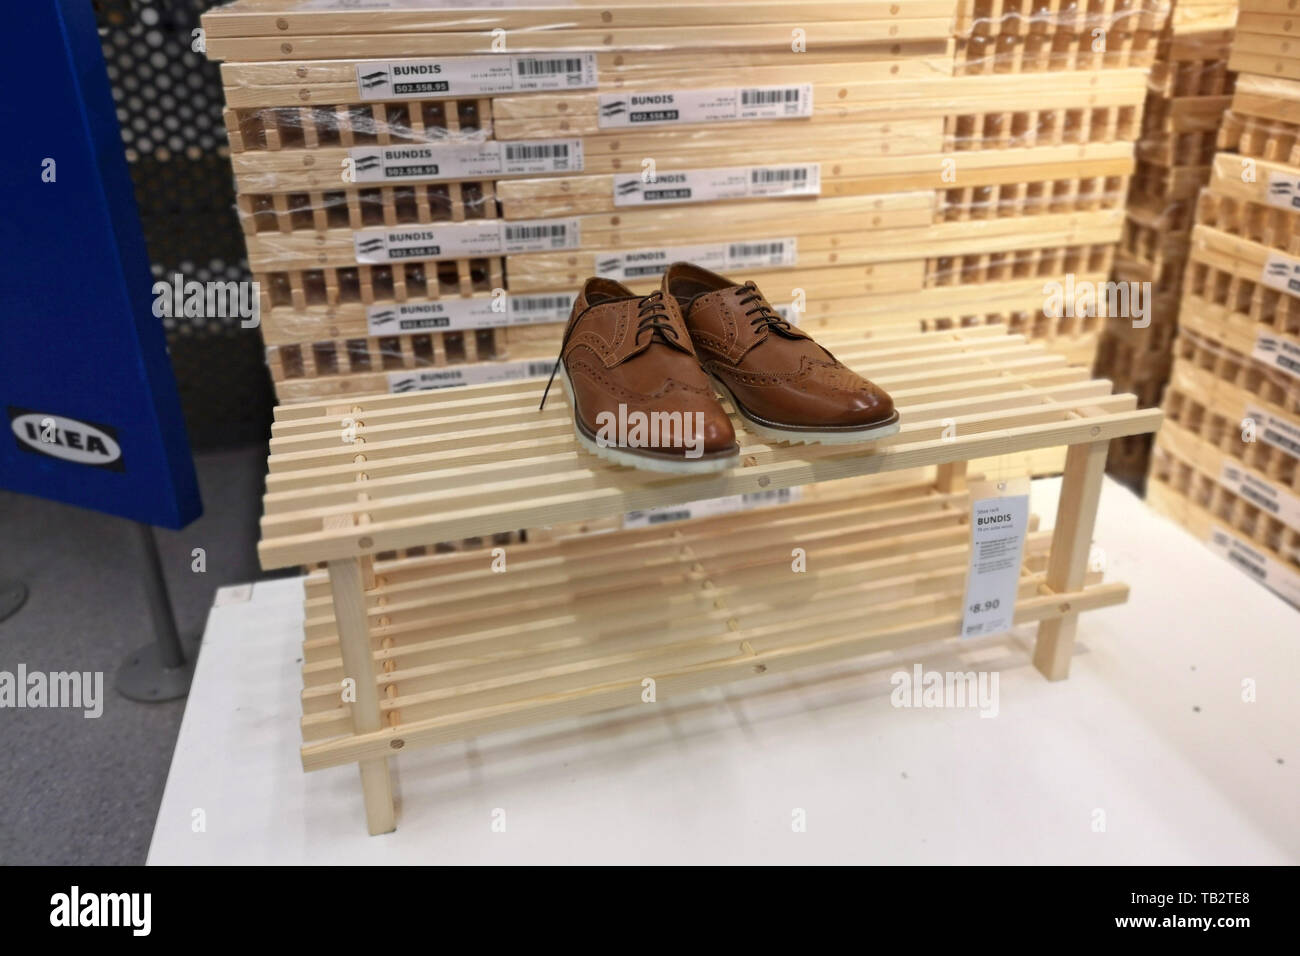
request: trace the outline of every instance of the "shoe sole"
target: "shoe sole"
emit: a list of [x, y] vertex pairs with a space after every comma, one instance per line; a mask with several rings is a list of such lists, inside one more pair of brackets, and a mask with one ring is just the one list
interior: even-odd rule
[[763, 440], [789, 444], [855, 444], [875, 441], [897, 434], [900, 429], [900, 416], [896, 409], [890, 419], [861, 428], [845, 429], [801, 429], [790, 427], [778, 427], [755, 418], [746, 411], [722, 380], [716, 376], [709, 374], [710, 379], [723, 395], [728, 398], [747, 431]]
[[727, 470], [738, 465], [740, 460], [739, 447], [730, 455], [695, 459], [659, 457], [635, 453], [615, 446], [604, 445], [584, 433], [577, 420], [577, 406], [566, 368], [561, 364], [559, 375], [563, 389], [574, 417], [573, 422], [574, 433], [580, 445], [591, 454], [616, 464], [627, 466], [640, 470], [679, 475], [709, 474]]

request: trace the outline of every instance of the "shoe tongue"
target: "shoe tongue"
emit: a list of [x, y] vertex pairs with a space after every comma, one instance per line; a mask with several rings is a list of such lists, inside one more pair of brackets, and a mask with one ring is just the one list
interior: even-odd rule
[[[651, 351], [657, 344], [688, 355], [694, 354], [685, 322], [675, 300], [664, 299], [656, 303], [644, 305], [643, 299], [633, 304], [628, 335], [629, 347], [624, 358], [631, 358]], [[662, 327], [664, 319], [656, 320], [656, 327], [649, 332], [643, 331], [638, 334], [642, 319], [657, 312], [667, 317], [667, 321], [678, 335], [676, 339]]]

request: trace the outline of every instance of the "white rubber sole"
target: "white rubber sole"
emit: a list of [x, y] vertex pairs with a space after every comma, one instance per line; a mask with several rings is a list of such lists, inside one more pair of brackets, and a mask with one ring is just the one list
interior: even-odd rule
[[[738, 465], [740, 459], [739, 450], [732, 456], [703, 459], [674, 459], [654, 457], [635, 453], [616, 446], [604, 445], [584, 434], [574, 420], [573, 427], [574, 435], [581, 446], [590, 453], [613, 463], [651, 472], [681, 475], [709, 474], [727, 470]], [[571, 410], [576, 414], [576, 403], [566, 367], [561, 363], [559, 377]]]
[[896, 411], [894, 420], [870, 428], [851, 430], [801, 430], [797, 431], [772, 427], [749, 417], [724, 383], [718, 378], [710, 374], [710, 379], [718, 390], [728, 399], [746, 431], [765, 441], [789, 444], [820, 444], [833, 445], [866, 443], [889, 437], [900, 432], [900, 422]]

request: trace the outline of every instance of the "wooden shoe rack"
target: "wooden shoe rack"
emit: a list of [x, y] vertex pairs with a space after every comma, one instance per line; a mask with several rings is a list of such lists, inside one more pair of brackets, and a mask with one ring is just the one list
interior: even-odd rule
[[[392, 831], [396, 820], [389, 760], [403, 750], [640, 702], [648, 678], [659, 702], [699, 688], [955, 636], [960, 627], [969, 542], [967, 461], [1069, 445], [1055, 528], [1028, 536], [1015, 621], [1039, 624], [1034, 663], [1050, 680], [1066, 677], [1079, 612], [1124, 602], [1128, 589], [1088, 574], [1088, 557], [1107, 447], [1112, 439], [1156, 430], [1161, 417], [1043, 347], [994, 325], [925, 333], [896, 330], [827, 334], [826, 345], [892, 392], [902, 412], [902, 431], [888, 440], [861, 446], [766, 446], [741, 430], [742, 465], [712, 476], [672, 477], [614, 466], [578, 449], [562, 393], [539, 412], [540, 383], [498, 383], [452, 390], [281, 405], [274, 424], [260, 554], [266, 569], [327, 562], [327, 570], [307, 578], [302, 733], [305, 770], [358, 763], [370, 833]], [[509, 546], [499, 574], [486, 552], [375, 560], [375, 554], [514, 529], [605, 519], [638, 509], [734, 494], [752, 494], [836, 479], [855, 479], [795, 503], [691, 522]], [[805, 549], [807, 572], [792, 570], [793, 548]], [[354, 700], [343, 694], [348, 678], [355, 682]]]

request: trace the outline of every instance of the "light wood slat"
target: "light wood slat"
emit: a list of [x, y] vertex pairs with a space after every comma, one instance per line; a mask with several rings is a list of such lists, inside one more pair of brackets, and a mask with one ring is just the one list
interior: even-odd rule
[[[551, 51], [649, 51], [670, 47], [704, 50], [727, 49], [789, 49], [794, 29], [804, 30], [809, 48], [858, 45], [865, 43], [948, 38], [953, 22], [948, 18], [917, 18], [897, 20], [851, 20], [824, 22], [733, 23], [684, 29], [660, 26], [595, 29], [517, 31], [510, 35], [510, 50], [516, 53]], [[303, 59], [457, 56], [493, 54], [496, 37], [490, 31], [484, 31], [304, 36], [285, 39], [273, 37], [234, 38], [210, 37], [205, 45], [208, 59], [261, 61]]]
[[[242, 0], [211, 9], [200, 18], [208, 35], [213, 38], [282, 37], [392, 33], [475, 32], [503, 29], [512, 31], [551, 30], [557, 27], [592, 29], [663, 26], [665, 16], [664, 5], [618, 0], [563, 0], [544, 7], [528, 4], [494, 7], [466, 3], [441, 5], [429, 10], [396, 9], [312, 10], [287, 0], [258, 3]], [[801, 0], [799, 14], [810, 21], [866, 20], [897, 21], [920, 18], [951, 20], [955, 15], [955, 0]], [[791, 10], [789, 3], [736, 0], [713, 3], [679, 2], [673, 4], [672, 19], [677, 26], [726, 26], [739, 20], [754, 23], [788, 20]]]
[[[674, 49], [627, 54], [598, 54], [596, 74], [600, 88], [610, 91], [658, 88], [703, 88], [734, 85], [738, 69], [743, 69], [746, 86], [798, 83], [834, 83], [851, 76], [855, 81], [876, 80], [928, 79], [953, 73], [951, 41], [937, 39], [896, 44], [879, 44], [806, 52], [792, 57], [788, 51], [736, 51], [715, 53], [705, 60]], [[228, 106], [243, 109], [310, 104], [352, 103], [358, 99], [357, 72], [375, 61], [341, 60], [247, 63], [227, 62], [220, 67]], [[451, 94], [430, 93], [428, 99], [456, 98]]]
[[[350, 58], [334, 58], [320, 61], [305, 60], [250, 62], [237, 61], [221, 64], [222, 84], [228, 88], [299, 89], [317, 90], [349, 82], [355, 93], [357, 66], [371, 61]], [[846, 48], [812, 49], [798, 55], [797, 62], [807, 69], [888, 63], [899, 65], [915, 62], [932, 63], [939, 74], [951, 73], [951, 63], [943, 64], [943, 58], [952, 59], [952, 41], [944, 37], [898, 44], [875, 43]], [[697, 52], [670, 48], [634, 53], [596, 52], [597, 78], [601, 86], [621, 87], [634, 78], [649, 75], [669, 77], [689, 76], [702, 66]], [[714, 70], [789, 68], [793, 65], [789, 50], [745, 50], [741, 51], [715, 51], [703, 69]]]
[[[767, 127], [785, 126], [788, 130], [811, 129], [819, 122], [861, 123], [978, 114], [1023, 112], [1029, 109], [1066, 111], [1074, 109], [1141, 108], [1146, 98], [1145, 70], [1117, 70], [1087, 74], [1084, 81], [1075, 73], [1036, 75], [1032, 95], [1027, 96], [1023, 77], [1016, 75], [972, 75], [901, 83], [846, 83], [828, 86], [814, 86], [811, 118], [770, 122]], [[624, 130], [602, 130], [599, 125], [599, 94], [534, 94], [528, 97], [498, 97], [494, 102], [494, 131], [498, 139], [524, 139], [576, 135], [599, 139], [617, 139]]]
[[[1146, 95], [1146, 70], [1125, 69], [1086, 74], [1049, 73], [1034, 77], [1032, 93], [1027, 97], [1025, 78], [1014, 73], [935, 78], [921, 81], [843, 82], [813, 88], [814, 116], [820, 106], [828, 113], [848, 111], [858, 120], [905, 118], [972, 112], [982, 113], [1031, 108], [1039, 110], [1141, 104]], [[600, 92], [594, 91], [505, 95], [494, 98], [494, 113], [498, 138], [513, 138], [514, 122], [569, 120], [571, 133], [600, 131], [594, 124], [599, 113]], [[586, 120], [593, 124], [590, 129], [577, 124]]]

